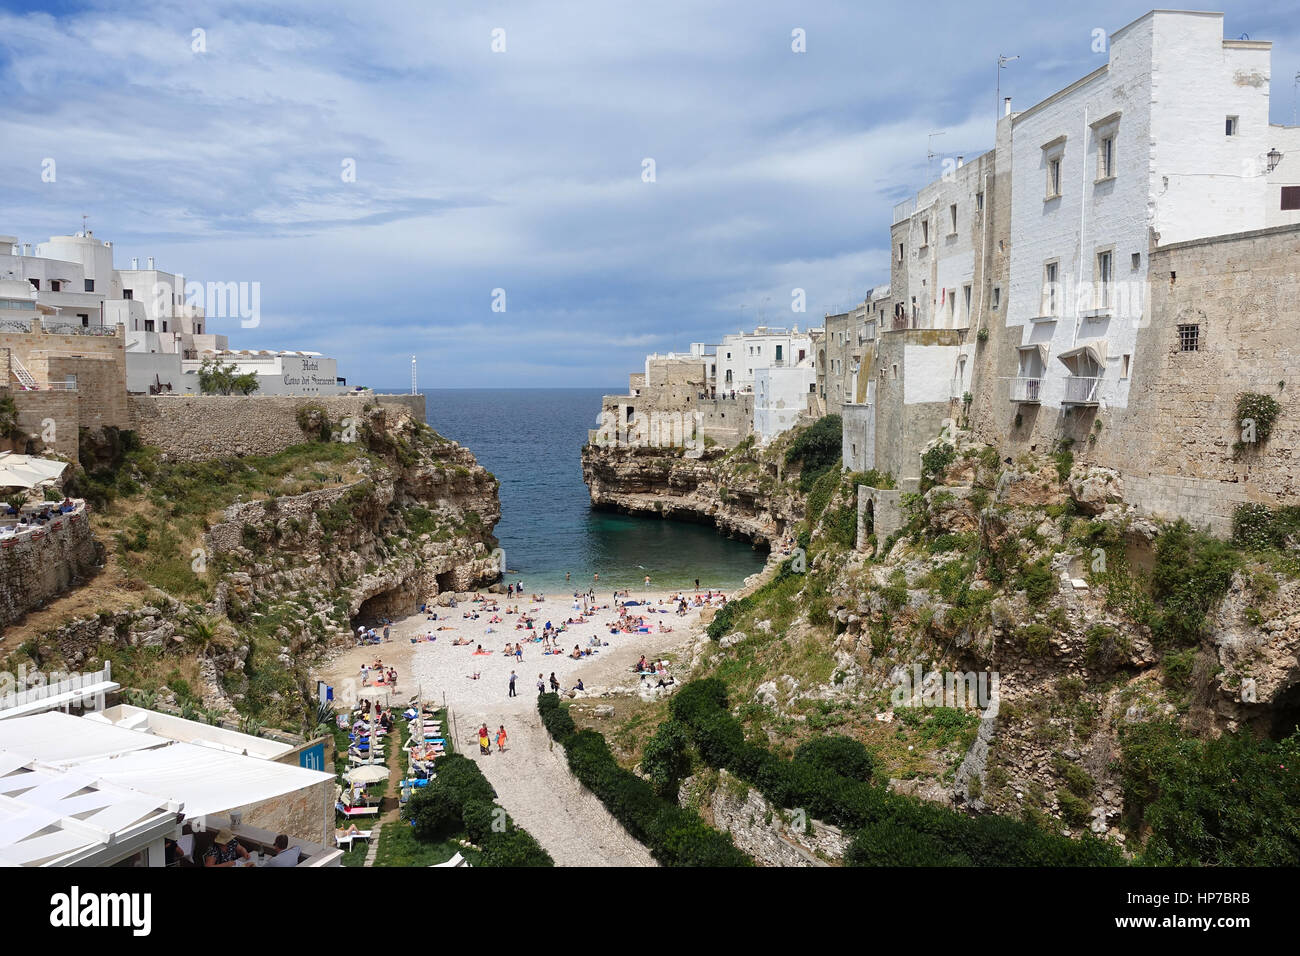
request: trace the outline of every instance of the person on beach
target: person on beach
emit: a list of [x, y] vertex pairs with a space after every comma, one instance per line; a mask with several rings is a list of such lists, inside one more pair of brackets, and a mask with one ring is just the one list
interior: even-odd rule
[[516, 683], [517, 677], [516, 672], [512, 669], [509, 679], [509, 689], [508, 696], [512, 698], [517, 696], [516, 689]]
[[522, 663], [522, 644], [516, 642], [515, 649], [515, 656], [518, 663]]
[[551, 688], [553, 692], [558, 692], [560, 688], [560, 684], [556, 676], [555, 672], [552, 672], [549, 679]]
[[507, 736], [503, 725], [500, 724], [496, 737], [498, 753], [504, 751], [507, 738]]
[[478, 731], [481, 754], [486, 755], [490, 755], [491, 751], [491, 743], [488, 730], [485, 722]]

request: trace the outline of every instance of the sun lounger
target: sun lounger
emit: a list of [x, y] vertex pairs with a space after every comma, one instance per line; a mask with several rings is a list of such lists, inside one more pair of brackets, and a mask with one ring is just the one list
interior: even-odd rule
[[463, 867], [469, 867], [470, 865], [458, 850], [449, 860], [442, 863], [431, 865], [434, 867], [450, 867], [454, 868]]
[[353, 833], [340, 834], [336, 833], [335, 838], [336, 846], [350, 850], [354, 841], [358, 840], [369, 841], [373, 830], [366, 830]]
[[378, 814], [379, 810], [379, 806], [348, 806], [341, 802], [336, 804], [336, 810], [349, 818], [365, 816], [373, 816]]

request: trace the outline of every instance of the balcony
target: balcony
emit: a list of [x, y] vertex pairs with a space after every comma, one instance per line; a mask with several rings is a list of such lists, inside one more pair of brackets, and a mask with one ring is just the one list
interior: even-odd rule
[[1017, 403], [1028, 404], [1037, 404], [1041, 402], [1040, 398], [1042, 379], [1037, 377], [1020, 377], [1011, 379], [1010, 388], [1010, 400]]
[[1062, 400], [1062, 404], [1071, 405], [1093, 406], [1099, 404], [1100, 377], [1066, 376], [1065, 381], [1065, 394]]

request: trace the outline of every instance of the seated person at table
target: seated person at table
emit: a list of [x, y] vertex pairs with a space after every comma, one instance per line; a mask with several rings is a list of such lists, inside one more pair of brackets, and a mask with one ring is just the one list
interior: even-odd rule
[[297, 846], [289, 847], [289, 837], [285, 834], [280, 834], [275, 839], [272, 850], [272, 858], [265, 863], [269, 867], [288, 867], [295, 866], [301, 858], [301, 848]]
[[223, 828], [217, 833], [213, 844], [203, 853], [203, 865], [207, 867], [234, 867], [239, 860], [245, 860], [249, 859], [248, 851], [241, 845], [229, 829]]
[[60, 506], [60, 511], [63, 513], [68, 513], [75, 510], [75, 506], [71, 499], [66, 496]]

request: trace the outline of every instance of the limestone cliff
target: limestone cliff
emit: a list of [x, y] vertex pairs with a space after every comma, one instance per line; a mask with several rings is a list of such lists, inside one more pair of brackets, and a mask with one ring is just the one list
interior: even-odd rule
[[750, 440], [728, 451], [716, 446], [693, 451], [676, 448], [586, 445], [582, 452], [582, 471], [594, 506], [634, 514], [710, 523], [725, 534], [749, 539], [757, 545], [768, 546], [790, 534], [803, 515], [803, 500], [787, 479], [780, 454], [774, 449], [758, 450]]
[[117, 679], [187, 713], [234, 716], [295, 730], [313, 728], [309, 666], [326, 650], [347, 642], [357, 622], [412, 613], [420, 602], [496, 580], [499, 574], [492, 531], [500, 516], [497, 481], [468, 450], [437, 435], [401, 405], [375, 403], [334, 422], [324, 404], [307, 402], [286, 412], [297, 419], [301, 442], [271, 455], [189, 462], [173, 460], [158, 449], [114, 436], [112, 460], [91, 462], [72, 490], [98, 500], [92, 512], [95, 533], [107, 546], [107, 566], [98, 578], [45, 610], [21, 646], [10, 641], [8, 666], [89, 668], [111, 658]]

